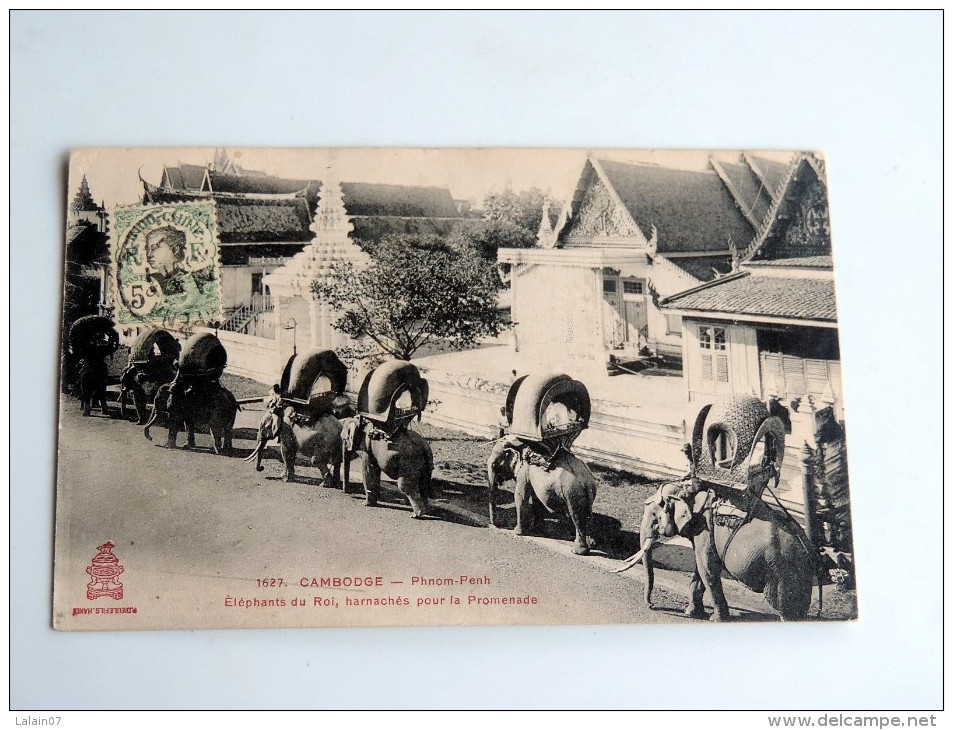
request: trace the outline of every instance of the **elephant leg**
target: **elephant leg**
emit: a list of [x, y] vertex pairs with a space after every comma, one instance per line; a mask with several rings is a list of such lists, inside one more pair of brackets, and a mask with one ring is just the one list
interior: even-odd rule
[[348, 448], [346, 444], [342, 444], [341, 453], [341, 478], [342, 488], [345, 494], [347, 494], [349, 489], [350, 465], [352, 457], [352, 452]]
[[534, 521], [533, 491], [530, 483], [529, 468], [525, 464], [516, 474], [515, 481], [514, 499], [516, 511], [516, 525], [514, 531], [516, 535], [522, 535], [532, 530]]
[[194, 449], [196, 445], [195, 438], [195, 431], [194, 424], [190, 422], [186, 422], [187, 444], [188, 448]]
[[694, 618], [706, 618], [703, 602], [705, 588], [697, 568], [693, 572], [690, 584], [690, 591], [691, 601], [688, 607], [684, 610], [684, 615]]
[[643, 572], [645, 580], [645, 584], [643, 594], [643, 599], [647, 608], [654, 610], [654, 604], [652, 600], [652, 595], [654, 587], [654, 568], [652, 552], [654, 547], [654, 540], [644, 540], [641, 550], [644, 552], [642, 557], [643, 565]]
[[375, 507], [379, 496], [381, 479], [381, 471], [378, 465], [374, 461], [370, 454], [366, 454], [363, 460], [363, 475], [364, 487], [366, 495], [366, 505], [369, 507]]
[[589, 530], [591, 519], [591, 507], [588, 501], [588, 493], [567, 499], [568, 510], [575, 530], [575, 539], [573, 553], [579, 555], [588, 555], [594, 541], [589, 534]]
[[321, 476], [322, 483], [326, 483], [328, 480], [329, 471], [328, 466], [324, 461], [323, 457], [316, 455], [312, 455], [309, 460], [309, 463], [312, 468], [317, 468]]
[[177, 419], [173, 418], [170, 413], [169, 418], [168, 437], [166, 447], [172, 449], [176, 448], [177, 437], [180, 424]]
[[223, 428], [222, 449], [222, 453], [226, 455], [231, 454], [233, 447], [233, 431], [234, 427], [233, 423], [229, 423]]
[[136, 410], [137, 418], [137, 425], [144, 425], [147, 421], [147, 399], [144, 392], [134, 391], [132, 392], [133, 404]]
[[421, 492], [421, 480], [425, 478], [421, 472], [420, 474], [399, 474], [397, 481], [397, 486], [399, 491], [406, 496], [412, 508], [414, 518], [419, 518], [427, 514], [430, 508], [429, 502], [427, 496]]
[[769, 579], [765, 589], [765, 598], [769, 605], [777, 611], [782, 621], [795, 620], [803, 620], [808, 614], [812, 598], [813, 580], [805, 580], [797, 570], [802, 566], [789, 566], [780, 566], [778, 575]]
[[715, 551], [710, 533], [704, 531], [700, 536], [695, 538], [695, 547], [696, 567], [705, 590], [709, 592], [714, 608], [711, 620], [717, 622], [730, 620], [729, 608], [724, 594], [721, 579], [722, 565]]
[[330, 478], [329, 485], [337, 489], [341, 484], [341, 450], [337, 448], [332, 448], [330, 459]]
[[295, 478], [295, 463], [297, 455], [297, 442], [291, 439], [282, 439], [281, 444], [281, 452], [285, 467], [285, 474], [284, 481], [289, 482]]

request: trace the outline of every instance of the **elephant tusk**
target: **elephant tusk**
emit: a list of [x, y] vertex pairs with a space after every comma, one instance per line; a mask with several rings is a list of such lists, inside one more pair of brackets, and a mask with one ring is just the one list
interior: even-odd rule
[[640, 549], [638, 552], [623, 561], [623, 566], [611, 572], [619, 573], [623, 572], [631, 568], [643, 558], [645, 551]]
[[259, 443], [256, 447], [248, 456], [243, 459], [244, 462], [248, 462], [253, 460], [258, 454], [262, 450], [262, 445]]

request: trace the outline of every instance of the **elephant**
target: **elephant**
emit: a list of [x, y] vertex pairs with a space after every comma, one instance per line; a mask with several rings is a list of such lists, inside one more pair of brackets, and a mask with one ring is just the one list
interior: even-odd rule
[[643, 595], [644, 603], [648, 608], [653, 609], [652, 594], [654, 586], [654, 569], [652, 561], [652, 552], [658, 544], [660, 538], [671, 538], [677, 535], [677, 530], [671, 515], [673, 504], [672, 500], [683, 486], [678, 483], [670, 483], [661, 485], [645, 503], [640, 524], [640, 550], [625, 560], [623, 566], [613, 572], [624, 572], [640, 561], [643, 565], [645, 582]]
[[363, 451], [363, 482], [367, 507], [377, 506], [382, 473], [397, 481], [397, 488], [409, 501], [414, 518], [421, 518], [429, 512], [432, 493], [433, 452], [428, 442], [421, 435], [409, 429], [410, 421], [421, 416], [428, 402], [429, 386], [416, 367], [409, 362], [396, 360], [383, 363], [366, 374], [358, 394], [357, 408], [358, 415], [345, 421], [342, 439], [343, 487], [348, 490], [350, 462], [355, 452]]
[[515, 478], [516, 535], [526, 534], [534, 528], [541, 508], [550, 513], [567, 512], [575, 529], [574, 554], [586, 556], [596, 543], [590, 533], [593, 506], [597, 489], [597, 481], [587, 466], [568, 450], [558, 449], [546, 464], [539, 458], [540, 454], [533, 450], [533, 445], [523, 443], [514, 436], [505, 436], [496, 442], [487, 460], [487, 472], [489, 487], [489, 508], [490, 524], [495, 527], [495, 495], [500, 482]]
[[311, 465], [319, 468], [325, 481], [331, 474], [330, 485], [337, 486], [340, 482], [342, 415], [351, 405], [344, 393], [348, 369], [332, 349], [316, 348], [299, 355], [295, 353], [288, 359], [280, 377], [266, 401], [266, 413], [259, 427], [256, 448], [244, 461], [256, 460], [256, 471], [264, 471], [260, 461], [268, 442], [277, 438], [285, 468], [284, 481], [291, 481], [294, 477], [296, 456], [300, 453], [310, 458]]
[[213, 452], [228, 454], [232, 448], [232, 437], [236, 416], [240, 406], [232, 393], [215, 381], [202, 381], [184, 382], [181, 378], [159, 387], [154, 400], [152, 414], [144, 429], [145, 438], [152, 440], [150, 430], [160, 415], [166, 415], [168, 422], [167, 448], [175, 448], [179, 430], [184, 426], [187, 434], [187, 447], [195, 447], [195, 430], [209, 432], [213, 439]]
[[177, 373], [177, 361], [181, 347], [173, 335], [167, 331], [159, 329], [147, 329], [138, 337], [131, 347], [128, 365], [120, 377], [120, 415], [127, 418], [127, 401], [131, 397], [136, 411], [137, 425], [145, 425], [149, 418], [147, 405], [152, 402], [159, 387], [174, 380]]
[[409, 500], [415, 518], [421, 518], [429, 512], [432, 489], [433, 454], [430, 445], [422, 436], [403, 425], [390, 434], [371, 423], [356, 417], [345, 421], [342, 437], [343, 488], [347, 491], [349, 484], [350, 463], [356, 451], [364, 452], [362, 475], [367, 507], [377, 506], [379, 496], [382, 473], [396, 480], [398, 490]]
[[109, 415], [109, 410], [106, 399], [108, 376], [108, 366], [104, 361], [95, 359], [85, 359], [80, 362], [78, 385], [83, 416], [90, 416], [90, 408], [100, 408], [103, 415]]
[[340, 482], [340, 470], [342, 455], [341, 443], [342, 423], [332, 414], [323, 414], [312, 424], [299, 423], [293, 408], [282, 406], [279, 401], [265, 415], [259, 427], [256, 447], [244, 461], [255, 460], [257, 472], [263, 471], [262, 456], [267, 443], [275, 438], [279, 440], [281, 455], [285, 468], [284, 481], [293, 481], [295, 474], [295, 459], [299, 453], [310, 458], [311, 465], [319, 469], [325, 481], [330, 474], [330, 486], [336, 487]]
[[89, 416], [91, 407], [100, 407], [104, 416], [110, 414], [106, 400], [106, 391], [109, 375], [109, 369], [105, 361], [107, 357], [111, 358], [119, 346], [118, 333], [109, 318], [96, 315], [89, 315], [78, 319], [71, 326], [68, 335], [69, 355], [75, 358], [73, 362], [78, 362], [78, 380], [76, 384], [79, 392], [83, 416]]
[[[705, 616], [702, 600], [705, 590], [709, 591], [714, 607], [711, 621], [725, 621], [731, 618], [721, 582], [722, 569], [755, 593], [763, 593], [766, 601], [779, 615], [782, 620], [799, 620], [806, 617], [811, 603], [813, 584], [818, 573], [815, 553], [805, 533], [798, 523], [744, 492], [730, 493], [720, 496], [700, 482], [696, 481], [673, 491], [661, 488], [645, 509], [652, 517], [643, 517], [641, 539], [642, 550], [625, 562], [632, 565], [641, 557], [651, 575], [651, 547], [659, 536], [681, 535], [692, 540], [696, 566], [691, 581], [691, 603], [684, 613], [698, 619]], [[651, 585], [647, 581], [645, 597], [651, 607]]]

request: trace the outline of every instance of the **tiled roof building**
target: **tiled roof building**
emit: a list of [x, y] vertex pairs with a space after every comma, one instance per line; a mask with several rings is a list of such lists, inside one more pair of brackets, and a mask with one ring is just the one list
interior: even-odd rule
[[[320, 205], [324, 183], [317, 179], [282, 178], [244, 169], [222, 151], [217, 151], [213, 164], [206, 166], [181, 164], [164, 168], [159, 186], [144, 181], [144, 204], [208, 198], [215, 201], [221, 248], [223, 304], [228, 311], [271, 306], [265, 278], [305, 249], [314, 238], [313, 222]], [[346, 182], [335, 186], [343, 197], [344, 211], [350, 222], [349, 237], [354, 243], [365, 246], [392, 234], [445, 235], [459, 225], [467, 225], [469, 221], [446, 188]]]
[[[682, 348], [679, 323], [658, 308], [658, 300], [731, 273], [740, 254], [757, 236], [775, 200], [762, 168], [777, 176], [777, 164], [741, 153], [731, 157], [711, 156], [705, 169], [684, 169], [656, 164], [625, 162], [590, 156], [584, 164], [572, 198], [556, 221], [544, 215], [536, 249], [500, 249], [499, 262], [512, 268], [511, 286], [517, 345], [523, 351], [535, 351], [544, 359], [556, 344], [550, 337], [569, 344], [565, 367], [604, 367], [606, 361], [636, 359], [649, 351], [677, 358]], [[555, 287], [587, 292], [585, 304], [571, 312], [554, 311], [545, 294]]]

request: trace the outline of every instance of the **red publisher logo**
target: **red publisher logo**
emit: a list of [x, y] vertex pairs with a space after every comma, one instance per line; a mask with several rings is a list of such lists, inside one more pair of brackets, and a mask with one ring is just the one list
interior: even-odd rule
[[119, 575], [124, 572], [124, 568], [120, 564], [118, 559], [112, 552], [114, 544], [108, 541], [97, 547], [98, 552], [92, 559], [92, 563], [86, 568], [86, 572], [90, 575], [91, 579], [87, 586], [87, 600], [94, 600], [104, 596], [119, 600], [123, 598], [123, 586], [119, 579]]

